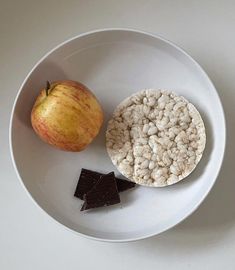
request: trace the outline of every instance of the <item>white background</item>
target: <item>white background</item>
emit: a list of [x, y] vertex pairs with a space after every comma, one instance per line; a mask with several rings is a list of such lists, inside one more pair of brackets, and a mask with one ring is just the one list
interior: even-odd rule
[[[235, 1], [197, 0], [170, 0], [155, 1], [145, 0], [69, 0], [65, 1], [47, 0], [36, 1], [30, 0], [0, 0], [0, 269], [35, 269], [113, 269], [171, 269], [218, 269], [225, 268], [226, 270], [235, 269], [234, 253], [235, 249], [235, 146], [235, 117], [234, 113], [235, 87]], [[97, 242], [77, 236], [55, 223], [33, 204], [19, 183], [10, 160], [8, 141], [8, 129], [10, 113], [15, 96], [24, 78], [35, 63], [49, 50], [64, 40], [86, 31], [105, 27], [128, 27], [157, 33], [181, 46], [195, 58], [206, 71], [214, 83], [222, 100], [226, 115], [228, 136], [227, 137], [227, 149], [222, 170], [214, 187], [205, 201], [195, 213], [182, 223], [164, 234], [148, 239], [132, 243], [116, 244]]]

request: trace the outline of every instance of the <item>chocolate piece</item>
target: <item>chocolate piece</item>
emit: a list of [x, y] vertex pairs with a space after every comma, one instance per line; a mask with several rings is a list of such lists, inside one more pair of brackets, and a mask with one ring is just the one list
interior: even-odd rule
[[93, 188], [93, 187], [98, 181], [102, 175], [100, 173], [92, 171], [86, 169], [82, 169], [81, 172], [77, 186], [75, 192], [74, 196], [79, 198], [82, 199], [83, 199], [84, 195], [85, 194]]
[[125, 180], [118, 178], [116, 178], [117, 185], [118, 191], [118, 192], [122, 192], [124, 191], [132, 188], [135, 187], [136, 183]]
[[[79, 198], [82, 199], [87, 192], [91, 190], [93, 186], [97, 183], [101, 176], [105, 175], [104, 174], [89, 170], [85, 169], [82, 169], [81, 172], [77, 186], [75, 192], [74, 196]], [[135, 183], [125, 180], [118, 178], [114, 178], [116, 179], [118, 192], [121, 192], [134, 187], [135, 185]]]
[[81, 211], [87, 210], [93, 208], [112, 205], [119, 203], [120, 203], [120, 198], [118, 192], [117, 185], [114, 173], [112, 171], [111, 173], [104, 175], [102, 175], [98, 181], [91, 190], [84, 195], [84, 203], [82, 206]]

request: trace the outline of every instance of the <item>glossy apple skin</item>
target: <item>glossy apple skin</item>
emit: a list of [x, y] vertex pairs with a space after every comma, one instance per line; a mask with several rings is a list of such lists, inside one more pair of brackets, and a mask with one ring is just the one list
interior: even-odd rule
[[35, 131], [43, 141], [62, 150], [77, 152], [81, 151], [89, 145], [99, 132], [103, 122], [103, 114], [101, 106], [96, 98], [88, 88], [79, 82], [66, 80], [62, 81], [57, 81], [51, 84], [50, 88], [46, 96], [46, 89], [42, 89], [33, 107], [31, 114], [31, 120], [32, 126]]

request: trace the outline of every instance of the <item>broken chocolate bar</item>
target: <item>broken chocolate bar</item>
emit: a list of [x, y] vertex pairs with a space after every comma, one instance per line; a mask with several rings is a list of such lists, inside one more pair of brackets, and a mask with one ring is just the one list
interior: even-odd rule
[[[105, 175], [104, 174], [89, 170], [85, 169], [82, 169], [81, 172], [77, 186], [75, 192], [74, 196], [79, 198], [82, 199], [87, 192], [91, 190], [93, 186], [97, 183], [101, 176]], [[114, 179], [116, 179], [118, 192], [121, 192], [131, 188], [135, 187], [136, 184], [132, 182], [125, 180], [117, 178]]]
[[87, 210], [93, 208], [112, 205], [120, 203], [120, 198], [118, 192], [117, 185], [114, 173], [112, 171], [111, 173], [104, 175], [103, 174], [100, 178], [90, 191], [85, 194], [83, 200], [84, 198], [84, 203], [82, 206], [81, 211]]

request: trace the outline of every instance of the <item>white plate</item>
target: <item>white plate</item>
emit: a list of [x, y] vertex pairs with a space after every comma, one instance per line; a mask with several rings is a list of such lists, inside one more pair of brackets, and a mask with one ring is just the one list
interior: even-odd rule
[[[87, 33], [69, 40], [58, 46], [39, 61], [26, 78], [19, 92], [14, 105], [10, 127], [10, 140], [12, 156], [16, 171], [26, 189], [33, 199], [43, 210], [60, 223], [79, 233], [95, 239], [110, 241], [128, 241], [140, 239], [158, 234], [174, 226], [193, 212], [208, 194], [216, 179], [222, 163], [225, 145], [225, 124], [222, 106], [216, 91], [210, 80], [200, 66], [187, 54], [175, 45], [155, 35], [142, 32], [124, 29], [107, 29]], [[198, 107], [205, 123], [207, 135], [207, 143], [203, 158], [195, 170], [185, 181], [169, 187], [161, 188], [139, 187], [121, 194], [121, 204], [95, 210], [88, 213], [78, 211], [83, 202], [73, 196], [81, 168], [91, 169], [103, 172], [116, 171], [106, 152], [104, 134], [107, 122], [117, 104], [131, 94], [144, 88], [159, 88], [170, 89], [184, 96]], [[40, 89], [45, 86], [47, 80], [52, 81], [60, 79], [69, 79], [81, 81], [93, 91], [100, 101], [104, 109], [105, 115], [105, 123], [101, 132], [96, 140], [84, 151], [80, 153], [74, 153], [59, 151], [42, 142], [35, 134], [30, 125], [30, 112], [34, 101]]]

